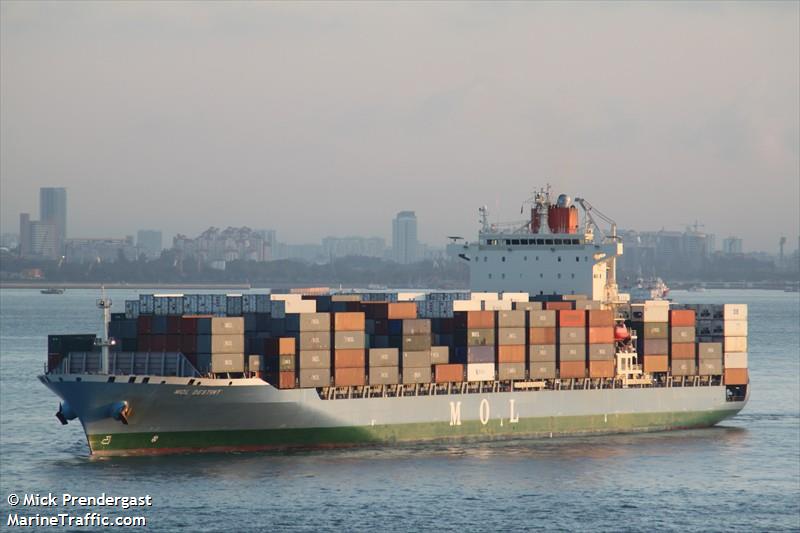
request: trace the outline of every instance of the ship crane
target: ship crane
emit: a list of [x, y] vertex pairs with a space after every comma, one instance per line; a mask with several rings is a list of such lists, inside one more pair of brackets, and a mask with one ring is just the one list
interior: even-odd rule
[[599, 231], [600, 231], [604, 238], [609, 238], [602, 230], [593, 217], [592, 212], [600, 219], [609, 224], [611, 231], [610, 239], [618, 240], [617, 231], [617, 225], [615, 221], [598, 210], [593, 205], [583, 198], [575, 198], [575, 202], [579, 203], [583, 209], [587, 219], [586, 225], [587, 227], [587, 233], [589, 224], [590, 224]]

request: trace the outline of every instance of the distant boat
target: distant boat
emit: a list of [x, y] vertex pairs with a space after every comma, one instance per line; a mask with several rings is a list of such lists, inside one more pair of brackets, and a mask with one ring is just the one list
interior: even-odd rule
[[622, 288], [629, 293], [633, 301], [640, 301], [658, 299], [666, 299], [669, 293], [670, 289], [660, 277], [646, 279], [642, 278], [638, 278], [635, 285]]
[[62, 288], [58, 288], [50, 287], [52, 288], [47, 288], [40, 290], [41, 294], [63, 294], [66, 290]]

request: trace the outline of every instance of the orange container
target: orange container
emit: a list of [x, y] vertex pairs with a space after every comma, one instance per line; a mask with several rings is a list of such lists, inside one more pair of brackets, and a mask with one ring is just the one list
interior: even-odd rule
[[589, 378], [611, 378], [615, 376], [614, 361], [610, 360], [606, 361], [589, 361]]
[[494, 328], [495, 322], [495, 311], [460, 311], [454, 313], [454, 317], [455, 327], [458, 329], [490, 329]]
[[361, 331], [365, 330], [365, 312], [338, 312], [334, 314], [334, 331]]
[[724, 381], [726, 385], [748, 385], [748, 373], [747, 369], [727, 368], [724, 371]]
[[558, 301], [554, 302], [545, 302], [545, 310], [573, 310], [575, 302], [573, 301]]
[[614, 327], [614, 313], [610, 310], [588, 310], [587, 315], [588, 327], [600, 327], [605, 326], [610, 327]]
[[615, 340], [614, 337], [614, 328], [606, 326], [598, 326], [594, 327], [590, 326], [588, 329], [588, 344], [613, 344]]
[[294, 371], [282, 371], [278, 373], [278, 389], [290, 389], [295, 388], [296, 383]]
[[441, 364], [439, 365], [434, 365], [435, 381], [436, 383], [451, 382], [463, 382], [464, 378], [464, 368], [462, 364]]
[[525, 345], [502, 345], [498, 347], [498, 363], [525, 363]]
[[586, 311], [582, 310], [561, 310], [557, 312], [558, 318], [558, 325], [561, 327], [584, 327], [586, 324]]
[[668, 355], [644, 355], [643, 360], [644, 372], [667, 372], [669, 367]]
[[529, 328], [529, 345], [550, 344], [556, 344], [556, 328], [552, 327], [547, 327], [543, 328]]
[[295, 339], [292, 337], [283, 337], [279, 338], [275, 338], [265, 339], [265, 355], [294, 355], [296, 352]]
[[669, 321], [671, 326], [676, 327], [694, 327], [696, 323], [695, 318], [695, 310], [669, 310]]
[[672, 359], [695, 359], [696, 351], [696, 343], [672, 343], [670, 346], [670, 350]]
[[561, 379], [582, 378], [586, 377], [586, 364], [582, 361], [562, 361], [559, 365], [559, 374]]
[[417, 307], [415, 302], [394, 302], [388, 304], [387, 317], [389, 319], [413, 319], [417, 318]]
[[365, 367], [366, 356], [365, 355], [366, 351], [363, 349], [338, 349], [334, 351], [334, 368], [354, 368]]
[[359, 367], [357, 368], [336, 368], [334, 372], [334, 382], [335, 386], [363, 386], [366, 382], [366, 372], [364, 367]]

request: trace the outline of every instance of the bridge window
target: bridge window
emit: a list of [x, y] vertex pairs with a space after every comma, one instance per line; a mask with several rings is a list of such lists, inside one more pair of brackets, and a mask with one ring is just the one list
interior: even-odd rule
[[504, 262], [506, 261], [506, 259], [503, 255], [503, 257], [501, 257], [501, 261]]
[[553, 245], [553, 239], [545, 239], [545, 244], [548, 245]]
[[536, 242], [536, 244], [541, 245], [545, 244], [545, 240], [543, 239], [537, 239]]
[[511, 242], [512, 245], [518, 245], [520, 244], [520, 240], [518, 239], [513, 239]]
[[576, 262], [579, 262], [579, 258], [580, 257], [576, 256]]
[[561, 262], [562, 258], [559, 256], [557, 259], [558, 262]]
[[579, 243], [581, 242], [577, 239], [572, 239], [572, 244], [577, 245], [581, 244]]
[[511, 240], [507, 239], [505, 241], [505, 245], [509, 245], [511, 244]]
[[562, 239], [554, 239], [554, 244], [559, 245], [563, 244], [562, 243]]

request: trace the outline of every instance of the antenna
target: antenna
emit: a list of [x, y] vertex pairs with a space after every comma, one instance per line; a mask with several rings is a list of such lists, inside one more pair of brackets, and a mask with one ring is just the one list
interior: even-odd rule
[[102, 310], [103, 316], [103, 322], [102, 337], [100, 342], [95, 344], [101, 346], [101, 353], [100, 374], [108, 374], [109, 346], [113, 345], [114, 341], [109, 339], [109, 332], [110, 312], [112, 304], [112, 300], [106, 297], [104, 285], [101, 285], [101, 296], [96, 302], [97, 307]]

